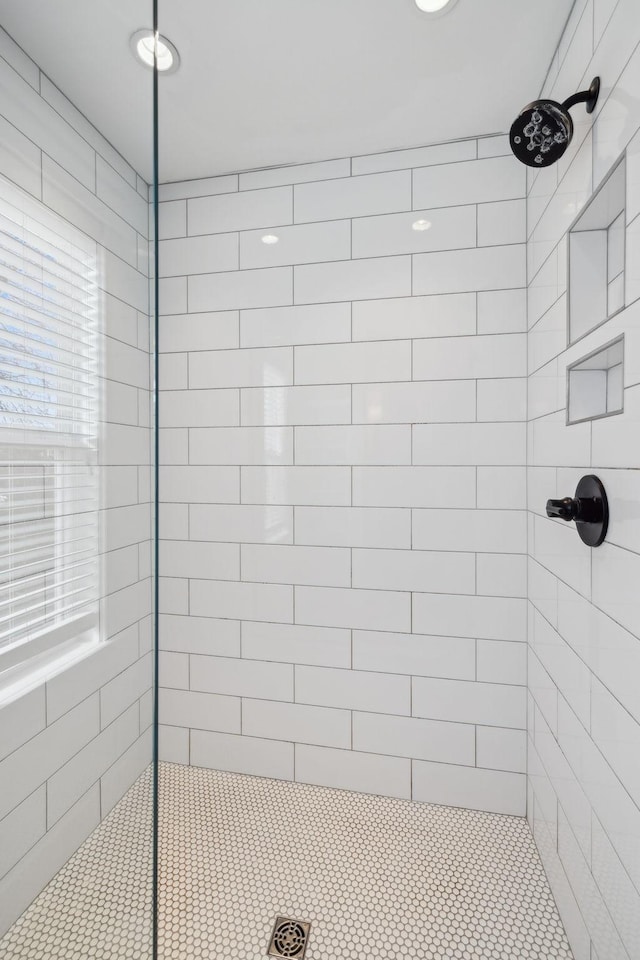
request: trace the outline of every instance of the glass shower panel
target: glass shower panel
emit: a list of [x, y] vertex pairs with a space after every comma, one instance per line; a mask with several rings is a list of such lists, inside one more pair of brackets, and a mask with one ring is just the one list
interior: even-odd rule
[[153, 954], [153, 844], [154, 592], [152, 588], [154, 531], [153, 278], [153, 71], [134, 59], [133, 33], [152, 26], [151, 0], [118, 5], [70, 0], [48, 5], [35, 0], [0, 0], [0, 958], [151, 958]]

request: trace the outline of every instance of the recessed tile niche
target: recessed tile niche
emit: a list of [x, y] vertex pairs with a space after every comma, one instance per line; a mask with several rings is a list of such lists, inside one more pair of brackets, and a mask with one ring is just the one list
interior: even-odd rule
[[569, 258], [568, 339], [571, 344], [612, 316], [624, 307], [625, 221], [625, 161], [623, 157], [587, 205], [569, 232]]
[[567, 371], [568, 383], [568, 423], [574, 423], [610, 415], [622, 412], [624, 391], [623, 386], [624, 337], [619, 337], [569, 367]]

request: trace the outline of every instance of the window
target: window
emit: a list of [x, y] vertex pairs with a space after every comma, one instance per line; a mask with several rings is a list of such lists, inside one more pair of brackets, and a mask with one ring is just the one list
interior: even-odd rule
[[0, 181], [0, 673], [29, 661], [31, 667], [57, 653], [61, 655], [80, 639], [93, 643], [97, 638], [98, 610], [98, 541], [97, 438], [98, 410], [97, 328], [98, 302], [96, 244], [46, 208], [5, 181]]

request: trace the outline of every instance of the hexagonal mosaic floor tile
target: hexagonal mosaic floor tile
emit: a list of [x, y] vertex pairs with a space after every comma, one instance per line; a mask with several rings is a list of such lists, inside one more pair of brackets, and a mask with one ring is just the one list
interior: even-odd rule
[[[159, 960], [255, 960], [265, 957], [275, 920], [278, 915], [311, 923], [306, 960], [549, 960], [571, 960], [571, 953], [526, 821], [515, 818], [163, 763], [160, 798]], [[127, 795], [0, 943], [0, 960], [86, 960], [148, 960], [150, 956], [148, 774]]]

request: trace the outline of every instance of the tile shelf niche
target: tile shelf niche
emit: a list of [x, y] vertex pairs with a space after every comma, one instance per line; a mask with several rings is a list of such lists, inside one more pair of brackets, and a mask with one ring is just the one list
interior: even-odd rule
[[625, 160], [623, 156], [569, 230], [569, 255], [568, 342], [572, 344], [624, 308], [625, 220]]
[[599, 348], [567, 368], [568, 410], [567, 422], [570, 424], [603, 417], [622, 412], [624, 391], [623, 384], [624, 337], [619, 338]]

